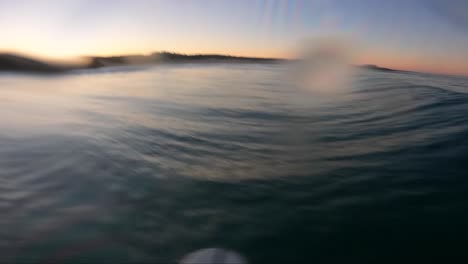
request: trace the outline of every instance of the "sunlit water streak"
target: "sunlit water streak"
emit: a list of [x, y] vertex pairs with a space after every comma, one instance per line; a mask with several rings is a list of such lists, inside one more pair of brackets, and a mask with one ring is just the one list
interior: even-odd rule
[[313, 263], [418, 260], [453, 257], [462, 254], [467, 243], [468, 135], [468, 82], [465, 78], [360, 70], [350, 90], [336, 96], [324, 97], [296, 88], [287, 81], [288, 70], [282, 65], [228, 65], [218, 64], [124, 68], [77, 72], [60, 76], [0, 75], [0, 248], [2, 258], [10, 263], [34, 262], [89, 263], [131, 262], [169, 263], [196, 249], [215, 246], [236, 249], [253, 263]]

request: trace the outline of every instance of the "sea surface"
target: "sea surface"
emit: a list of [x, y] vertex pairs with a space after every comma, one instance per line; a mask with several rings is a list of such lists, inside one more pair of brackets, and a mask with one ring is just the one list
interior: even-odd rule
[[184, 255], [201, 248], [218, 247], [236, 250], [251, 263], [420, 263], [431, 261], [450, 263], [468, 255], [468, 78], [401, 72], [384, 72], [360, 69], [347, 89], [325, 95], [293, 85], [287, 65], [224, 64], [147, 66], [78, 71], [61, 75], [29, 75], [0, 73], [0, 263], [177, 263]]

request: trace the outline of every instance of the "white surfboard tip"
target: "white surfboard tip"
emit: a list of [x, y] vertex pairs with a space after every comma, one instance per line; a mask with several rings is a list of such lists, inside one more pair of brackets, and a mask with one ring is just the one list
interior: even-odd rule
[[201, 249], [187, 255], [180, 261], [180, 264], [239, 264], [247, 264], [247, 261], [239, 254], [233, 251], [220, 248], [204, 248], [206, 249]]

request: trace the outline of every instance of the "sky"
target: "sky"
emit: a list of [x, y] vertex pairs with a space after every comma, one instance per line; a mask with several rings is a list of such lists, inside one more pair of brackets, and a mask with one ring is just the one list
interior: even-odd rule
[[295, 56], [295, 51], [308, 41], [333, 36], [354, 50], [353, 63], [371, 64], [407, 70], [468, 75], [468, 4], [461, 0], [385, 0], [186, 0], [0, 0], [0, 51], [14, 52], [51, 58], [63, 58], [86, 55], [146, 54], [156, 51], [167, 51], [185, 53], [212, 53], [244, 56], [289, 58]]

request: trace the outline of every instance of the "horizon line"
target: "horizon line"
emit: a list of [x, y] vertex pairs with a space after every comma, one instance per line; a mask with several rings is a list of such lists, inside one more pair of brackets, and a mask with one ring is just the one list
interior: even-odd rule
[[[26, 52], [8, 51], [0, 51], [0, 56], [9, 55], [33, 60], [37, 60], [42, 63], [49, 62], [52, 64], [59, 64], [62, 62], [69, 62], [81, 59], [99, 59], [114, 58], [137, 57], [150, 57], [159, 54], [167, 54], [190, 57], [200, 56], [211, 57], [209, 56], [246, 60], [282, 61], [296, 61], [301, 59], [299, 58], [273, 57], [249, 56], [237, 55], [218, 53], [194, 53], [174, 52], [165, 50], [161, 51], [156, 51], [145, 53], [124, 53], [108, 55], [76, 55], [68, 57], [64, 56], [60, 58], [56, 57], [27, 54]], [[371, 69], [400, 72], [409, 72], [425, 74], [444, 75], [449, 76], [468, 77], [468, 75], [436, 72], [403, 69], [371, 63], [351, 63], [352, 66], [367, 67]]]

